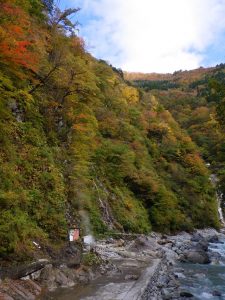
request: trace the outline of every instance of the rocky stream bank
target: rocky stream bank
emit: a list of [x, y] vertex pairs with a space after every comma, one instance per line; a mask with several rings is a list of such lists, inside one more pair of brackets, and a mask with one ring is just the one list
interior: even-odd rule
[[[1, 281], [0, 286], [0, 300], [24, 300], [41, 299], [76, 300], [80, 299], [91, 300], [137, 300], [196, 299], [190, 291], [182, 286], [181, 280], [184, 276], [184, 268], [181, 266], [186, 264], [197, 265], [217, 264], [225, 259], [218, 251], [213, 251], [213, 247], [216, 248], [218, 244], [225, 240], [225, 235], [212, 229], [199, 230], [192, 234], [183, 233], [173, 236], [169, 236], [153, 233], [148, 236], [135, 236], [123, 235], [98, 241], [89, 249], [83, 249], [83, 256], [80, 248], [75, 243], [71, 243], [66, 246], [58, 257], [51, 260], [47, 259], [39, 260], [32, 264], [15, 269], [0, 270]], [[211, 290], [213, 299], [225, 299], [219, 291]]]

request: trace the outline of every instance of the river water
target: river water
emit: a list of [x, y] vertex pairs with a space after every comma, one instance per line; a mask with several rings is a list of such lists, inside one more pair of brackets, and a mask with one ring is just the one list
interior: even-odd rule
[[[215, 244], [214, 243], [209, 245], [209, 251], [212, 256], [219, 256], [212, 263], [208, 265], [190, 264], [180, 264], [178, 267], [182, 268], [182, 272], [180, 275], [179, 279], [182, 289], [189, 292], [194, 295], [195, 299], [202, 300], [225, 299], [225, 236], [220, 238], [219, 243]], [[218, 209], [218, 213], [222, 226], [223, 224], [224, 227], [225, 223], [222, 211], [221, 204], [223, 197], [219, 190], [217, 192]], [[215, 173], [209, 177], [212, 183], [216, 188], [218, 179]]]
[[183, 263], [178, 265], [178, 268], [181, 268], [182, 272], [179, 276], [179, 281], [181, 285], [181, 289], [185, 291], [189, 292], [195, 296], [190, 299], [203, 300], [214, 300], [225, 299], [225, 237], [220, 239], [219, 243], [214, 243], [209, 245], [209, 251], [213, 257], [218, 256], [212, 263], [208, 265], [192, 264]]
[[[217, 257], [217, 259], [214, 259], [212, 263], [208, 265], [192, 264], [178, 264], [178, 271], [180, 267], [182, 271], [179, 276], [179, 281], [183, 290], [189, 292], [194, 295], [194, 299], [199, 300], [212, 300], [225, 299], [225, 235], [220, 237], [219, 243], [214, 243], [209, 245], [209, 251], [212, 257]], [[218, 190], [217, 192], [218, 208], [218, 212], [221, 223], [224, 227], [225, 223], [221, 207], [223, 196]], [[214, 186], [216, 187], [218, 180], [216, 174], [211, 174], [210, 179]]]

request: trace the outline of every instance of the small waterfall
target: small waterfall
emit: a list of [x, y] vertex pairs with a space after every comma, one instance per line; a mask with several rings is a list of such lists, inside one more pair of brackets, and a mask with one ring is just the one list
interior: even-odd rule
[[[97, 191], [99, 204], [100, 204], [100, 208], [102, 212], [102, 218], [105, 223], [108, 227], [110, 229], [114, 229], [114, 219], [111, 212], [110, 208], [107, 201], [108, 192], [102, 183], [100, 182], [96, 179], [96, 182], [94, 179], [93, 182], [94, 186]], [[105, 196], [103, 200], [102, 198], [98, 187], [98, 184], [104, 192]]]
[[215, 193], [217, 194], [218, 207], [218, 211], [221, 223], [225, 226], [225, 221], [223, 215], [221, 204], [223, 199], [223, 194], [219, 192]]
[[[217, 189], [216, 195], [218, 204], [218, 212], [220, 221], [223, 226], [225, 226], [225, 222], [223, 214], [221, 205], [222, 203], [223, 198], [223, 194]], [[214, 187], [217, 187], [217, 184], [219, 180], [216, 174], [211, 174], [210, 176], [210, 180]]]

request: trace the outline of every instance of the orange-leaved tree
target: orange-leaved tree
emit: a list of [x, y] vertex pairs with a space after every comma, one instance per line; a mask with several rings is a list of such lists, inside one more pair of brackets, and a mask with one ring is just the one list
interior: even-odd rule
[[5, 65], [9, 65], [15, 69], [22, 67], [32, 70], [36, 70], [38, 66], [38, 53], [35, 48], [36, 42], [31, 19], [30, 15], [20, 6], [17, 5], [15, 0], [5, 0], [7, 1], [0, 0], [0, 59], [1, 63]]

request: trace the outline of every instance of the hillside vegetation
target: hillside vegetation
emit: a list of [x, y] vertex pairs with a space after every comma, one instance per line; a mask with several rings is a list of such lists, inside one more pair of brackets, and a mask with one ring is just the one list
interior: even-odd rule
[[[190, 71], [181, 71], [170, 74], [156, 74], [125, 73], [125, 78], [132, 81], [135, 86], [140, 87], [156, 96], [161, 104], [170, 111], [174, 118], [179, 124], [191, 137], [194, 142], [198, 145], [200, 153], [204, 160], [211, 165], [211, 170], [219, 175], [219, 188], [222, 194], [225, 195], [225, 115], [225, 65], [221, 64], [211, 68], [202, 68]], [[223, 209], [225, 212], [225, 202], [223, 198]]]
[[163, 232], [173, 232], [209, 226], [219, 228], [215, 191], [209, 180], [209, 173], [201, 156], [200, 150], [192, 140], [186, 131], [180, 127], [184, 125], [179, 118], [174, 119], [175, 111], [169, 112], [167, 98], [159, 92], [151, 93], [136, 88], [125, 82], [121, 70], [117, 70], [103, 61], [95, 59], [85, 50], [85, 46], [81, 38], [77, 36], [76, 25], [70, 21], [70, 16], [77, 13], [77, 9], [69, 9], [63, 12], [53, 5], [52, 1], [28, 0], [0, 0], [0, 207], [1, 212], [0, 225], [0, 254], [2, 259], [12, 259], [22, 260], [35, 254], [35, 244], [56, 246], [68, 240], [68, 229], [72, 226], [80, 226], [84, 234], [91, 230], [96, 234], [104, 234], [110, 231], [118, 231], [147, 233], [152, 229]]

